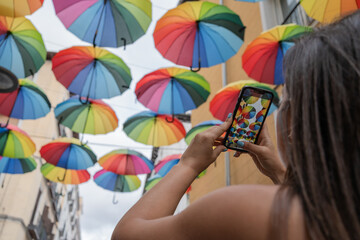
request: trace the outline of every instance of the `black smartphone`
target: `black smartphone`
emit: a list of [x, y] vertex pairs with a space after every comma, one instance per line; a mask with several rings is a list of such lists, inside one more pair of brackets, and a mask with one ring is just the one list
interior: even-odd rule
[[244, 86], [241, 91], [233, 114], [233, 121], [229, 129], [227, 130], [224, 141], [224, 145], [229, 149], [232, 149], [238, 151], [246, 151], [238, 145], [238, 141], [256, 143], [259, 135], [268, 113], [274, 97], [273, 93], [271, 91], [254, 87]]

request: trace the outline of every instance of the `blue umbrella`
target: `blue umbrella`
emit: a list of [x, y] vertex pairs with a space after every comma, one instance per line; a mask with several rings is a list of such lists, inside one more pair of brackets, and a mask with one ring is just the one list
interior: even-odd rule
[[21, 158], [11, 158], [0, 156], [0, 173], [18, 174], [22, 174], [33, 171], [36, 167], [37, 165], [35, 161], [32, 157], [20, 159]]

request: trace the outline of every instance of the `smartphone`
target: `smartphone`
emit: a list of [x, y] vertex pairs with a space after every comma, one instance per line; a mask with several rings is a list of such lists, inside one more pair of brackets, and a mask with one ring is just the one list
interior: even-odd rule
[[233, 114], [233, 121], [229, 129], [227, 130], [224, 141], [224, 145], [229, 149], [232, 149], [238, 151], [246, 151], [238, 145], [238, 141], [243, 141], [254, 143], [256, 144], [261, 130], [266, 118], [273, 100], [274, 96], [271, 91], [249, 86], [244, 86], [241, 91]]

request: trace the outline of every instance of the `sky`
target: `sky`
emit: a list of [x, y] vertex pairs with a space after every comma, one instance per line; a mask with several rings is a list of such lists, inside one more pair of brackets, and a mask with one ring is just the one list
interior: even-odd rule
[[[146, 157], [151, 158], [151, 153], [152, 147], [144, 144], [138, 143], [127, 137], [122, 130], [122, 126], [128, 117], [146, 109], [142, 104], [137, 101], [134, 92], [136, 84], [144, 75], [160, 68], [174, 66], [174, 64], [163, 58], [159, 52], [155, 49], [152, 34], [154, 30], [156, 22], [166, 11], [177, 6], [178, 0], [151, 0], [153, 6], [152, 11], [153, 19], [145, 35], [131, 45], [127, 45], [125, 50], [122, 48], [106, 48], [111, 52], [122, 58], [131, 70], [133, 80], [128, 91], [119, 96], [105, 101], [114, 109], [119, 119], [119, 126], [114, 132], [103, 135], [85, 135], [84, 139], [92, 149], [98, 158], [113, 150], [121, 148], [127, 148], [134, 149], [144, 154]], [[141, 187], [136, 191], [129, 193], [116, 193], [115, 197], [119, 203], [115, 205], [111, 202], [115, 193], [103, 189], [99, 187], [91, 180], [80, 185], [80, 195], [83, 199], [83, 213], [80, 220], [82, 239], [89, 240], [95, 240], [110, 239], [113, 229], [118, 221], [125, 213], [141, 196], [144, 186], [145, 175], [139, 176], [142, 181]], [[28, 17], [42, 35], [47, 50], [55, 52], [74, 46], [90, 46], [90, 44], [82, 41], [66, 29], [56, 15], [51, 0], [45, 0], [43, 7]], [[91, 175], [101, 169], [97, 164], [93, 167], [88, 169]], [[174, 149], [178, 149], [180, 153], [185, 149], [174, 144]]]

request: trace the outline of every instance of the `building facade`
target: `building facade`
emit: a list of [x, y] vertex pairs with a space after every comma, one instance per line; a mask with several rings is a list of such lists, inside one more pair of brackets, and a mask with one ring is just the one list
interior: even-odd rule
[[[13, 240], [23, 240], [38, 239], [45, 240], [49, 239], [60, 240], [80, 240], [80, 224], [79, 220], [81, 212], [81, 200], [78, 187], [51, 182], [44, 178], [40, 171], [40, 167], [45, 162], [40, 157], [39, 151], [41, 147], [52, 140], [61, 136], [72, 137], [72, 132], [61, 127], [57, 123], [53, 111], [52, 111], [44, 117], [36, 120], [17, 120], [11, 119], [9, 124], [15, 124], [21, 129], [27, 132], [36, 145], [36, 151], [33, 156], [37, 163], [37, 167], [34, 171], [24, 174], [0, 174], [0, 239]], [[57, 82], [51, 70], [51, 61], [47, 60], [38, 73], [33, 77], [33, 81], [43, 89], [50, 101], [53, 109], [56, 105], [69, 97], [68, 92], [61, 84]], [[6, 122], [8, 117], [0, 116], [1, 122]]]

